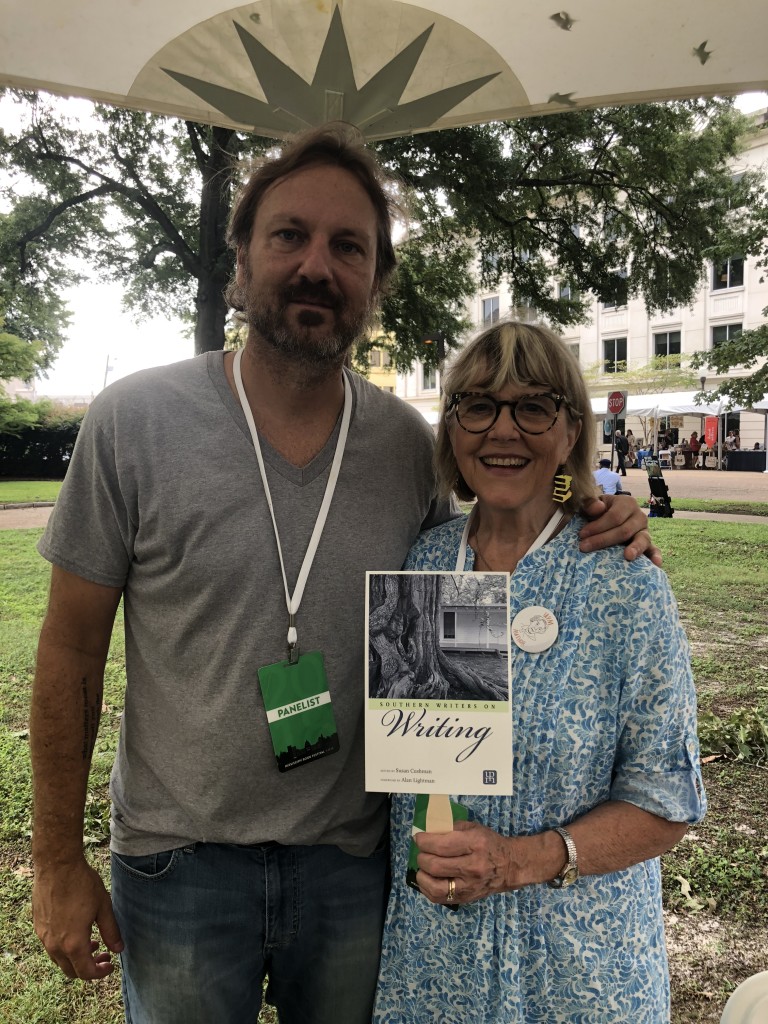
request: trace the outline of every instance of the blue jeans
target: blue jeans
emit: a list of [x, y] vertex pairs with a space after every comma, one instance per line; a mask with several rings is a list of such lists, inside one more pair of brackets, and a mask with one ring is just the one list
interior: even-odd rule
[[264, 977], [268, 978], [267, 1000], [277, 1008], [281, 1024], [370, 1024], [388, 887], [388, 850], [384, 846], [368, 858], [353, 857], [332, 846], [283, 846], [273, 843], [247, 847], [201, 843], [144, 857], [112, 854], [112, 900], [126, 950], [121, 954], [126, 1024], [254, 1024], [261, 1006]]

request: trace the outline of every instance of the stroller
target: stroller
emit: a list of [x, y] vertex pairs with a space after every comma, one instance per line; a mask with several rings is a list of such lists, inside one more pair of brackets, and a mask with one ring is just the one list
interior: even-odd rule
[[646, 459], [644, 464], [647, 472], [650, 492], [649, 507], [649, 517], [656, 517], [671, 518], [674, 514], [668, 488], [664, 480], [660, 464], [656, 459]]

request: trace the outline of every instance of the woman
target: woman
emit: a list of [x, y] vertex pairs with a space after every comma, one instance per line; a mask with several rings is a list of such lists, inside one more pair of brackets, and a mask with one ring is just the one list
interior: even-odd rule
[[[511, 571], [510, 619], [526, 608], [549, 610], [559, 623], [547, 649], [512, 648], [514, 794], [510, 797], [455, 797], [469, 808], [470, 819], [448, 834], [419, 833], [419, 893], [405, 884], [414, 797], [393, 798], [393, 878], [374, 1019], [377, 1024], [499, 1024], [508, 1022], [660, 1024], [669, 1020], [668, 981], [661, 908], [659, 855], [673, 846], [704, 813], [695, 719], [695, 698], [686, 643], [666, 576], [645, 559], [625, 564], [620, 548], [585, 555], [578, 551], [579, 506], [594, 490], [591, 469], [595, 427], [582, 374], [565, 345], [547, 329], [511, 323], [495, 325], [463, 350], [444, 380], [446, 392], [438, 435], [437, 464], [444, 491], [478, 501], [470, 517], [428, 531], [415, 542], [405, 568], [424, 571]], [[568, 499], [561, 505], [553, 498], [565, 490]]]
[[637, 443], [632, 430], [628, 429], [625, 434], [628, 445], [628, 451], [626, 457], [626, 464], [627, 468], [630, 468], [636, 464], [636, 451]]

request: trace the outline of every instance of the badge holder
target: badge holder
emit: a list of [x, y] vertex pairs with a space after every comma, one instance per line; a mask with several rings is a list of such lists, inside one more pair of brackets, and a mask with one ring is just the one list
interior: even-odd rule
[[300, 654], [296, 645], [290, 649], [289, 659], [259, 668], [258, 675], [278, 770], [284, 772], [337, 752], [339, 748], [339, 741], [322, 653], [317, 651]]

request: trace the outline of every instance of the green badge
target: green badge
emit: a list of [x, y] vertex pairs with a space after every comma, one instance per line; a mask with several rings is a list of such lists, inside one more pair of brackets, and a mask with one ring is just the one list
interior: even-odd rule
[[258, 675], [278, 769], [283, 772], [339, 751], [339, 742], [322, 654], [316, 651], [303, 654], [293, 663], [287, 660], [259, 668]]

